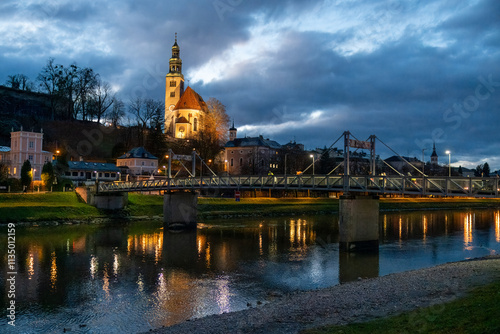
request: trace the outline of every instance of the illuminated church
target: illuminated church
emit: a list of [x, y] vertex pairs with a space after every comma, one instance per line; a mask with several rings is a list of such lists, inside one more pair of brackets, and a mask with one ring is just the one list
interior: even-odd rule
[[195, 137], [203, 127], [203, 121], [205, 116], [208, 112], [208, 107], [201, 96], [188, 86], [185, 90], [184, 87], [184, 77], [182, 73], [182, 61], [180, 57], [180, 49], [177, 43], [177, 33], [172, 48], [172, 56], [169, 61], [169, 72], [166, 76], [165, 114], [165, 125], [164, 129], [165, 133], [177, 138], [186, 139]]

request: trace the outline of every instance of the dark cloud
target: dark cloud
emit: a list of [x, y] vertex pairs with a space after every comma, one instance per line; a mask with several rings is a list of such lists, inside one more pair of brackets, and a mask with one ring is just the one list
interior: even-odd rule
[[5, 81], [9, 74], [24, 73], [34, 79], [49, 57], [54, 57], [58, 63], [91, 67], [119, 90], [120, 97], [126, 101], [135, 94], [144, 94], [159, 99], [164, 99], [164, 85], [174, 34], [178, 33], [185, 76], [189, 81], [202, 70], [222, 75], [214, 81], [204, 77], [191, 81], [191, 86], [205, 98], [216, 97], [224, 103], [239, 127], [248, 135], [261, 134], [284, 143], [294, 138], [310, 148], [328, 146], [346, 129], [363, 139], [374, 133], [399, 152], [420, 157], [422, 148], [430, 148], [435, 141], [440, 150], [453, 150], [452, 161], [468, 161], [472, 164], [487, 159], [500, 164], [496, 157], [499, 147], [496, 125], [500, 123], [500, 70], [498, 66], [500, 53], [500, 4], [495, 0], [483, 0], [472, 3], [447, 0], [419, 1], [297, 1], [232, 1], [224, 0], [183, 2], [177, 1], [115, 1], [97, 3], [78, 1], [49, 1], [27, 6], [11, 1], [0, 3], [0, 16], [5, 24], [0, 26], [0, 79]]

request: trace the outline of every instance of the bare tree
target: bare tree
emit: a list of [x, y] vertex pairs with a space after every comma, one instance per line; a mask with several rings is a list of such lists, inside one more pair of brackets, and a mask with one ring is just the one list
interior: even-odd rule
[[106, 114], [109, 109], [113, 104], [115, 100], [114, 94], [112, 92], [109, 83], [103, 81], [98, 77], [96, 81], [95, 87], [90, 97], [91, 101], [90, 102], [91, 109], [90, 107], [89, 113], [94, 119], [97, 118], [97, 122], [100, 123], [102, 117]]
[[10, 75], [8, 76], [8, 80], [6, 82], [7, 85], [12, 88], [17, 89], [28, 91], [32, 91], [34, 87], [33, 81], [32, 83], [27, 76], [23, 74], [16, 74], [14, 75]]
[[79, 113], [84, 121], [88, 119], [93, 115], [90, 115], [91, 111], [92, 98], [97, 85], [99, 79], [99, 75], [94, 73], [94, 71], [90, 68], [81, 68], [77, 70], [74, 85], [74, 95], [75, 105], [73, 118], [77, 118]]
[[107, 118], [115, 128], [117, 127], [120, 120], [121, 119], [125, 116], [125, 104], [120, 100], [115, 97], [111, 108], [108, 112], [106, 116]]
[[70, 119], [74, 118], [73, 111], [74, 110], [75, 80], [77, 76], [78, 68], [76, 64], [72, 64], [68, 67], [64, 67], [63, 65], [54, 64], [54, 59], [50, 57], [46, 65], [42, 70], [36, 79], [40, 82], [41, 89], [51, 96], [51, 110], [53, 120], [56, 115], [62, 118]]
[[130, 101], [129, 106], [129, 110], [134, 117], [140, 130], [139, 139], [144, 143], [145, 136], [148, 128], [153, 128], [161, 126], [164, 109], [164, 104], [161, 100], [145, 99], [138, 97], [135, 99]]

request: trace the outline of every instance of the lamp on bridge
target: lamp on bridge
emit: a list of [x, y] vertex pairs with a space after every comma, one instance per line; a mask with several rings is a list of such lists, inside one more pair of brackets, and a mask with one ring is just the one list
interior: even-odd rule
[[449, 169], [449, 177], [451, 177], [451, 151], [448, 150], [444, 153], [448, 154], [449, 158], [449, 165], [448, 163]]
[[315, 174], [315, 168], [314, 163], [315, 163], [314, 159], [314, 155], [312, 154], [309, 156], [312, 158], [313, 164], [312, 162], [313, 172], [313, 177]]

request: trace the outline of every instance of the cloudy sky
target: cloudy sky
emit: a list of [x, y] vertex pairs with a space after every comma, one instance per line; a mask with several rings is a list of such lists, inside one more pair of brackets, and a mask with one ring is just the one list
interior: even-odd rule
[[241, 136], [264, 135], [283, 144], [293, 139], [309, 148], [329, 146], [346, 130], [362, 141], [373, 134], [380, 138], [377, 149], [383, 158], [393, 155], [382, 142], [400, 154], [422, 158], [422, 148], [428, 161], [435, 141], [441, 163], [447, 163], [446, 149], [451, 151], [452, 165], [470, 167], [487, 161], [493, 169], [500, 169], [500, 0], [392, 0], [388, 1], [366, 0], [307, 1], [303, 0], [188, 0], [184, 1], [122, 0], [3, 0], [0, 4], [0, 83], [5, 83], [8, 75], [22, 73], [34, 80], [49, 58], [54, 57], [56, 63], [68, 65], [75, 61], [79, 66], [92, 68], [108, 81], [125, 102], [134, 96], [145, 95], [157, 99], [164, 99], [165, 77], [176, 31], [183, 61], [183, 72], [191, 87], [205, 98], [214, 97], [224, 103]]

